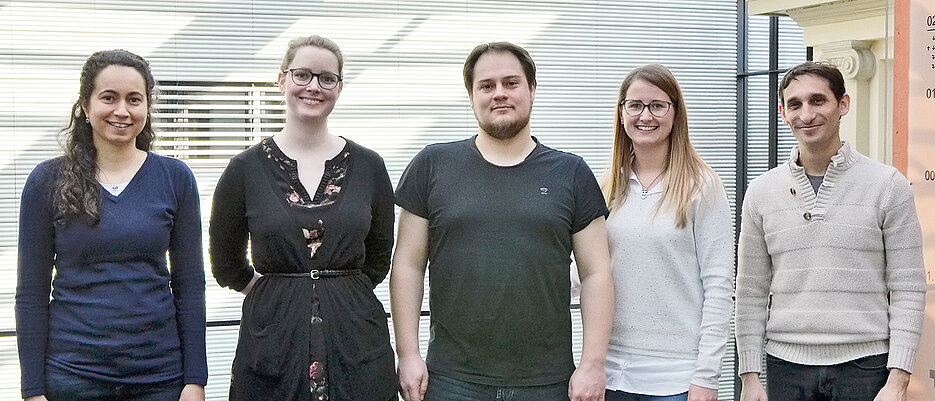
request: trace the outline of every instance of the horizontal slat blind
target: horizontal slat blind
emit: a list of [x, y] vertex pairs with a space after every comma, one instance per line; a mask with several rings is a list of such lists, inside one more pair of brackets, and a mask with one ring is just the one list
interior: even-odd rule
[[[378, 151], [384, 158], [394, 184], [412, 156], [427, 144], [464, 138], [475, 133], [476, 126], [461, 79], [462, 60], [477, 43], [500, 40], [516, 42], [530, 50], [539, 68], [539, 83], [532, 119], [533, 133], [546, 145], [581, 155], [599, 175], [608, 163], [616, 90], [629, 69], [654, 61], [669, 66], [682, 83], [687, 100], [693, 142], [703, 156], [721, 175], [733, 200], [735, 143], [736, 1], [721, 0], [661, 0], [650, 3], [611, 1], [350, 1], [207, 0], [127, 2], [114, 0], [0, 1], [0, 64], [0, 133], [4, 138], [0, 147], [0, 275], [7, 278], [0, 286], [0, 328], [12, 329], [18, 199], [26, 175], [40, 161], [59, 154], [56, 133], [63, 126], [76, 93], [80, 65], [92, 51], [123, 47], [149, 59], [163, 91], [155, 113], [159, 130], [158, 152], [185, 160], [195, 172], [200, 187], [204, 218], [208, 217], [215, 182], [230, 156], [281, 128], [283, 104], [274, 82], [287, 41], [296, 36], [319, 33], [341, 44], [347, 58], [345, 86], [329, 124], [332, 130]], [[236, 337], [236, 326], [209, 329], [210, 399], [226, 399], [229, 368]], [[239, 319], [242, 295], [218, 287], [208, 272], [208, 316], [211, 321]], [[0, 379], [0, 399], [18, 397], [18, 369], [15, 360], [7, 360], [10, 371]], [[0, 342], [0, 355], [15, 355], [14, 341]], [[378, 297], [388, 305], [386, 282], [377, 288]], [[429, 338], [424, 321], [421, 336], [423, 343]], [[721, 394], [732, 394], [732, 388], [724, 387]]]
[[[748, 182], [769, 170], [769, 99], [779, 94], [769, 92], [769, 75], [756, 75], [748, 78], [747, 109], [747, 145], [746, 174]], [[748, 64], [746, 70], [750, 72], [758, 72], [769, 71], [769, 16], [750, 16], [748, 23]], [[802, 30], [789, 17], [779, 17], [779, 69], [786, 69], [805, 61], [806, 52], [804, 47]], [[787, 159], [795, 140], [789, 129], [782, 121], [781, 117], [777, 116], [778, 132], [778, 160], [781, 164]], [[765, 383], [766, 375], [764, 366], [761, 381]], [[778, 78], [781, 82], [782, 73]], [[732, 348], [736, 345], [731, 343]], [[732, 331], [734, 325], [732, 320]]]
[[[779, 96], [775, 93], [769, 93], [769, 83], [767, 74], [749, 77], [748, 89], [748, 142], [747, 177], [752, 180], [768, 170], [768, 112], [769, 98]], [[749, 20], [748, 61], [748, 72], [768, 71], [769, 39], [769, 16], [751, 16]], [[787, 69], [804, 61], [806, 54], [801, 28], [796, 25], [794, 21], [787, 17], [779, 18], [779, 69]], [[788, 155], [795, 143], [795, 139], [791, 132], [781, 119], [777, 117], [779, 133], [778, 159], [780, 163], [788, 159]], [[782, 73], [778, 79], [782, 80]]]

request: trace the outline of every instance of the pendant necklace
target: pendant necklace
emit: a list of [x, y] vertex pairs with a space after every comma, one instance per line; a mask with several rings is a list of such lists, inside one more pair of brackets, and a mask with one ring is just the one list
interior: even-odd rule
[[[111, 180], [108, 175], [102, 168], [98, 167], [98, 170], [100, 174], [99, 181], [104, 188], [108, 188], [112, 191], [116, 191], [121, 185], [130, 183], [128, 180], [124, 182]], [[129, 163], [130, 166], [135, 166], [138, 161], [140, 157], [140, 153], [131, 156], [131, 160]], [[117, 177], [126, 177], [126, 172], [119, 171], [117, 172], [121, 174]], [[140, 165], [133, 173], [130, 177], [130, 180], [142, 166]], [[101, 182], [100, 177], [109, 182], [105, 184], [106, 183]], [[141, 153], [144, 155], [147, 153]]]
[[[112, 190], [110, 191], [115, 191], [119, 188], [120, 184], [118, 183], [114, 183], [108, 184], [100, 183], [103, 185], [110, 188]], [[99, 169], [100, 172], [104, 179], [110, 182], [113, 182], [109, 177], [104, 171], [103, 169]]]
[[644, 186], [639, 178], [639, 172], [636, 170], [634, 162], [634, 170], [637, 176], [637, 180], [641, 187], [640, 199], [644, 200], [648, 198], [648, 192], [665, 171], [664, 169], [650, 182], [648, 186]]

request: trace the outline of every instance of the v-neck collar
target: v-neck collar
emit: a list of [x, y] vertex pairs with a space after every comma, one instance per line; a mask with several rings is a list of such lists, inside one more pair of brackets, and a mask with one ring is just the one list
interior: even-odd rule
[[142, 175], [147, 165], [151, 162], [152, 152], [146, 151], [146, 157], [143, 162], [134, 174], [126, 186], [118, 195], [114, 195], [101, 186], [102, 198], [103, 200], [105, 198], [115, 202], [124, 197], [125, 194], [132, 191], [137, 186], [136, 182], [140, 180], [137, 178]]
[[286, 200], [289, 205], [308, 207], [316, 207], [329, 205], [333, 203], [340, 191], [340, 187], [335, 187], [336, 191], [331, 193], [333, 185], [328, 184], [335, 179], [342, 180], [349, 163], [348, 158], [351, 154], [352, 142], [346, 138], [340, 137], [345, 140], [345, 145], [339, 153], [333, 157], [324, 161], [324, 168], [322, 176], [312, 192], [300, 181], [297, 166], [297, 161], [286, 155], [272, 137], [267, 137], [261, 142], [268, 157], [272, 158], [279, 168], [284, 171], [290, 188], [286, 195]]

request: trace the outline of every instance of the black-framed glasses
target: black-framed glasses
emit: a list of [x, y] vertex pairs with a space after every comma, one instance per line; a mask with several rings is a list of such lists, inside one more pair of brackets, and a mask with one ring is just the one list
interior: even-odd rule
[[639, 100], [632, 99], [628, 99], [621, 102], [620, 105], [627, 114], [635, 117], [641, 115], [644, 109], [648, 109], [651, 115], [658, 117], [664, 117], [670, 110], [672, 103], [670, 102], [659, 100], [655, 100], [647, 104], [646, 104]]
[[319, 86], [323, 89], [334, 89], [343, 79], [338, 75], [330, 72], [314, 73], [305, 68], [290, 68], [281, 72], [285, 74], [291, 73], [293, 82], [297, 85], [302, 86], [310, 84], [312, 80], [317, 77]]

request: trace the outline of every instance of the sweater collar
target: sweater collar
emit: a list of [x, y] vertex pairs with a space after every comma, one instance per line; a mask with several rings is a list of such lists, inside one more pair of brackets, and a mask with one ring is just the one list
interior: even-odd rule
[[[828, 169], [833, 169], [841, 170], [849, 168], [856, 160], [857, 152], [852, 148], [848, 142], [842, 140], [842, 145], [836, 154], [832, 156]], [[799, 146], [795, 145], [791, 150], [789, 159], [787, 163], [792, 171], [804, 171], [804, 167], [800, 166], [797, 162], [799, 157]]]

